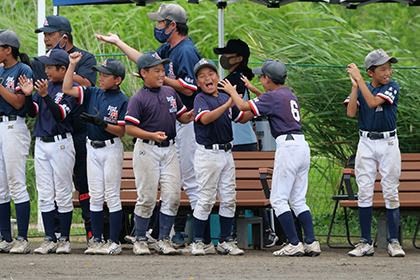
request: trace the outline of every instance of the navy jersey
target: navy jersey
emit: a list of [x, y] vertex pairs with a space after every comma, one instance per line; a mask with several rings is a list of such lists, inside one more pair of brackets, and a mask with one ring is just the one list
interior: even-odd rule
[[234, 122], [238, 122], [244, 117], [244, 112], [240, 111], [235, 105], [227, 110], [218, 118], [214, 121], [206, 125], [203, 125], [200, 120], [203, 115], [219, 107], [224, 104], [229, 100], [229, 96], [227, 94], [219, 92], [217, 97], [201, 92], [196, 97], [194, 103], [194, 108], [195, 120], [194, 127], [197, 143], [202, 145], [223, 144], [231, 142], [233, 140], [232, 131], [232, 119]]
[[[35, 93], [32, 98], [36, 109], [36, 116], [37, 118], [35, 123], [33, 132], [34, 136], [38, 137], [45, 136], [51, 136], [68, 132], [72, 132], [72, 120], [69, 116], [71, 115], [73, 108], [77, 107], [75, 98], [67, 95], [62, 92], [62, 83], [48, 83], [48, 94], [61, 109], [62, 116], [62, 120], [56, 120], [45, 102], [38, 92]], [[74, 83], [74, 87], [78, 85]]]
[[252, 109], [253, 114], [257, 116], [267, 116], [270, 126], [270, 130], [273, 137], [276, 138], [281, 135], [286, 134], [302, 134], [301, 124], [300, 107], [296, 96], [294, 95], [289, 87], [283, 87], [273, 91], [269, 91], [261, 95], [257, 98], [248, 101]]
[[[369, 108], [360, 90], [358, 92], [357, 101], [357, 105], [359, 109], [359, 117], [358, 119], [359, 129], [366, 131], [374, 131], [378, 132], [391, 131], [396, 129], [396, 118], [399, 95], [399, 86], [397, 82], [388, 82], [386, 85], [375, 88], [370, 83], [366, 84], [368, 88], [373, 95], [374, 96], [378, 96], [386, 100], [385, 102], [375, 108]], [[350, 94], [344, 102], [346, 106], [350, 99]]]
[[[87, 113], [91, 115], [96, 115], [94, 108], [97, 108], [101, 116], [107, 123], [115, 125], [125, 125], [124, 117], [126, 113], [128, 101], [129, 99], [121, 92], [119, 88], [114, 90], [102, 90], [96, 87], [79, 87], [79, 95], [78, 104], [85, 104], [86, 106]], [[88, 122], [87, 127], [87, 135], [90, 140], [106, 140], [117, 137], [117, 136]]]
[[173, 88], [166, 86], [162, 86], [161, 88], [153, 89], [143, 87], [134, 95], [130, 99], [125, 120], [127, 125], [134, 125], [146, 131], [150, 132], [163, 131], [167, 137], [167, 140], [175, 139], [176, 133], [176, 118], [183, 114], [187, 109], [182, 102], [182, 100]]
[[[33, 73], [30, 67], [22, 62], [18, 62], [18, 63], [11, 67], [6, 69], [5, 69], [4, 65], [0, 67], [0, 75], [3, 79], [2, 85], [9, 91], [16, 94], [23, 94], [23, 93], [18, 85], [18, 77], [25, 74], [27, 78], [30, 79], [33, 77]], [[9, 116], [12, 115], [17, 115], [22, 117], [26, 117], [26, 111], [24, 106], [18, 110], [11, 105], [0, 95], [0, 116], [5, 115]]]
[[[162, 59], [168, 58], [172, 61], [169, 64], [165, 65], [165, 72], [166, 76], [170, 78], [177, 79], [183, 86], [197, 92], [197, 89], [194, 72], [193, 70], [195, 65], [201, 58], [198, 51], [193, 43], [190, 38], [185, 38], [180, 42], [172, 49], [169, 43], [162, 45], [158, 48], [156, 52], [160, 55]], [[188, 111], [192, 109], [194, 101], [195, 93], [191, 96], [187, 96], [179, 92], [178, 93], [181, 98], [183, 103], [186, 107]]]

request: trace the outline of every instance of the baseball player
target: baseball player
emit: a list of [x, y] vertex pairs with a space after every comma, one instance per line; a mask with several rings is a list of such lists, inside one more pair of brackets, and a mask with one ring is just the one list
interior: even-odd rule
[[[72, 87], [73, 75], [76, 64], [82, 59], [82, 54], [77, 51], [69, 55], [70, 64], [63, 83], [63, 90], [65, 94], [78, 98], [79, 103], [86, 103], [87, 113], [83, 113], [79, 116], [88, 122], [87, 133], [87, 171], [89, 186], [91, 223], [94, 242], [90, 244], [84, 254], [121, 254], [122, 252], [119, 236], [122, 223], [122, 210], [120, 196], [120, 191], [123, 157], [123, 146], [120, 139], [125, 133], [125, 126], [124, 117], [127, 109], [128, 99], [120, 89], [120, 85], [125, 76], [125, 66], [117, 59], [106, 59], [101, 66], [95, 66], [91, 68], [99, 72], [99, 88], [93, 87]], [[105, 198], [109, 211], [110, 237], [105, 246], [102, 241], [103, 221], [103, 206]]]
[[[308, 174], [310, 166], [310, 150], [302, 132], [301, 125], [300, 108], [297, 98], [288, 87], [284, 87], [287, 71], [285, 66], [280, 60], [267, 59], [261, 67], [256, 67], [251, 71], [256, 75], [260, 75], [260, 81], [266, 93], [247, 102], [240, 97], [233, 86], [226, 79], [220, 82], [221, 88], [228, 92], [239, 109], [243, 111], [252, 111], [255, 116], [264, 115], [268, 117], [272, 136], [276, 139], [276, 150], [270, 202], [290, 243], [286, 245], [280, 250], [274, 252], [274, 256], [300, 256], [305, 255], [317, 256], [321, 252], [319, 243], [315, 238], [311, 214], [305, 198], [308, 184]], [[293, 216], [290, 210], [290, 205], [303, 227], [305, 237], [304, 245], [299, 240], [295, 228]]]
[[[52, 15], [48, 15], [45, 19], [42, 27], [36, 28], [35, 33], [44, 32], [44, 44], [48, 50], [57, 48], [65, 50], [69, 54], [77, 51], [82, 53], [82, 58], [75, 68], [74, 81], [81, 86], [94, 86], [96, 82], [97, 74], [91, 67], [97, 64], [95, 57], [89, 52], [80, 49], [73, 45], [73, 41], [72, 28], [69, 20], [62, 16]], [[80, 112], [86, 112], [85, 105], [74, 107], [70, 116], [73, 121], [73, 139], [76, 155], [74, 170], [74, 185], [79, 194], [79, 200], [82, 212], [82, 216], [85, 222], [85, 227], [87, 238], [91, 239], [92, 236], [90, 218], [89, 201], [90, 200], [88, 187], [86, 165], [86, 145], [87, 123], [79, 118]], [[34, 80], [47, 79], [45, 72], [44, 65], [36, 60], [32, 60], [32, 64], [34, 76]]]
[[396, 130], [396, 118], [399, 95], [399, 84], [390, 80], [392, 69], [391, 63], [398, 63], [397, 59], [389, 56], [381, 49], [373, 51], [366, 56], [365, 63], [368, 75], [372, 78], [370, 83], [365, 83], [357, 66], [353, 63], [349, 64], [346, 71], [350, 74], [352, 85], [351, 95], [343, 102], [347, 107], [347, 116], [355, 117], [358, 108], [359, 112], [358, 122], [360, 138], [357, 150], [355, 165], [356, 182], [358, 186], [359, 221], [361, 230], [361, 237], [355, 249], [349, 252], [350, 256], [358, 257], [365, 256], [372, 256], [374, 252], [371, 236], [372, 210], [372, 201], [378, 163], [380, 173], [382, 177], [381, 182], [386, 208], [387, 219], [389, 234], [388, 254], [392, 257], [404, 257], [405, 253], [398, 241], [398, 229], [400, 220], [398, 187], [401, 170], [401, 158]]
[[250, 113], [246, 115], [239, 111], [227, 94], [218, 92], [217, 87], [219, 79], [216, 66], [213, 62], [203, 58], [195, 65], [194, 70], [197, 79], [197, 85], [203, 90], [197, 96], [194, 103], [195, 125], [195, 133], [198, 146], [194, 156], [194, 167], [198, 184], [198, 200], [193, 212], [194, 220], [194, 241], [191, 245], [191, 255], [205, 255], [203, 239], [205, 225], [216, 199], [217, 192], [220, 203], [219, 213], [220, 227], [220, 236], [216, 251], [221, 254], [238, 255], [244, 254], [243, 250], [239, 249], [231, 236], [232, 223], [235, 212], [236, 191], [235, 176], [235, 168], [232, 153], [232, 121], [245, 123], [254, 116]]
[[[195, 64], [200, 60], [200, 56], [192, 41], [188, 36], [187, 15], [185, 10], [179, 4], [167, 4], [162, 4], [157, 12], [147, 14], [150, 19], [157, 22], [154, 32], [155, 39], [163, 44], [156, 51], [162, 59], [170, 58], [171, 62], [165, 65], [165, 73], [164, 84], [175, 89], [188, 111], [192, 110], [197, 88], [193, 69]], [[181, 185], [189, 198], [192, 210], [194, 209], [197, 199], [197, 192], [198, 188], [194, 171], [194, 154], [196, 147], [193, 122], [186, 124], [182, 124], [179, 120], [176, 124], [177, 135], [175, 143], [180, 164], [181, 176]], [[135, 64], [142, 53], [126, 45], [117, 35], [110, 33], [106, 36], [95, 34], [97, 38], [109, 43], [116, 44]], [[184, 227], [186, 220], [185, 216], [183, 223], [176, 222], [175, 227], [176, 232], [173, 240], [176, 244], [183, 245], [185, 236], [179, 233]], [[157, 238], [159, 234], [158, 227], [154, 227], [152, 234], [152, 238]], [[210, 244], [210, 228], [207, 229], [208, 241]], [[155, 221], [155, 225], [159, 224], [157, 215]]]
[[[45, 233], [44, 242], [33, 252], [39, 254], [57, 253], [67, 254], [71, 253], [71, 245], [69, 240], [73, 209], [72, 198], [72, 178], [75, 152], [71, 133], [72, 129], [71, 120], [68, 116], [76, 105], [76, 99], [62, 93], [62, 84], [69, 62], [68, 55], [64, 50], [53, 49], [44, 56], [34, 58], [45, 65], [45, 70], [49, 80], [39, 80], [35, 82], [36, 93], [32, 96], [34, 86], [33, 79], [29, 80], [24, 76], [19, 76], [19, 84], [25, 95], [25, 102], [26, 112], [29, 117], [36, 118], [33, 133], [36, 138], [35, 147], [35, 163], [36, 183], [38, 195], [38, 206], [42, 215]], [[57, 242], [55, 232], [55, 202], [58, 208], [61, 235]]]
[[130, 99], [125, 120], [127, 124], [127, 134], [137, 138], [133, 153], [133, 166], [138, 197], [134, 212], [135, 213], [136, 239], [133, 248], [134, 255], [146, 255], [150, 254], [147, 241], [146, 233], [153, 210], [155, 206], [158, 192], [158, 187], [160, 183], [161, 195], [161, 207], [159, 213], [160, 230], [158, 240], [155, 244], [155, 251], [161, 254], [168, 255], [180, 254], [173, 247], [169, 239], [169, 234], [177, 212], [180, 200], [180, 173], [179, 164], [174, 143], [176, 134], [175, 120], [185, 123], [190, 122], [193, 118], [193, 111], [188, 112], [177, 93], [170, 87], [162, 85], [165, 77], [164, 65], [169, 63], [170, 59], [163, 59], [155, 52], [148, 52], [139, 57], [137, 64], [139, 74], [144, 82], [144, 86]]
[[[25, 123], [26, 112], [24, 106], [24, 95], [18, 83], [18, 77], [25, 74], [28, 79], [32, 78], [32, 71], [30, 65], [29, 57], [24, 53], [19, 52], [20, 42], [16, 33], [11, 30], [0, 30], [0, 63], [3, 64], [0, 68], [0, 231], [1, 235], [0, 240], [0, 253], [29, 253], [30, 251], [27, 235], [30, 215], [30, 199], [27, 191], [26, 184], [25, 170], [26, 166], [26, 158], [29, 153], [30, 139], [30, 134]], [[18, 232], [14, 243], [12, 239], [10, 221], [11, 216], [10, 195], [14, 201], [17, 220]], [[19, 56], [21, 62], [17, 61]]]

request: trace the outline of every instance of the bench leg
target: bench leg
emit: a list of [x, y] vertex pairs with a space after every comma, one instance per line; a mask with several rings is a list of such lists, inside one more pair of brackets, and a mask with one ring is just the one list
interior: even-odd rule
[[419, 216], [419, 220], [418, 220], [414, 235], [413, 240], [413, 246], [418, 249], [420, 249], [420, 246], [417, 246], [416, 243], [417, 235], [419, 231], [420, 222], [420, 218]]
[[379, 219], [377, 223], [377, 232], [376, 237], [377, 247], [380, 248], [387, 248], [388, 243], [387, 239], [388, 235], [388, 230], [386, 216], [386, 212], [384, 211], [380, 211], [379, 215]]
[[329, 229], [327, 237], [327, 243], [328, 247], [333, 248], [354, 248], [354, 244], [352, 243], [350, 239], [350, 235], [348, 221], [347, 211], [346, 207], [344, 207], [345, 223], [346, 228], [347, 240], [350, 245], [334, 245], [330, 244], [330, 239], [334, 222], [336, 214], [338, 207], [339, 202], [337, 199], [336, 201]]
[[263, 230], [262, 219], [261, 217], [257, 217], [243, 218], [239, 217], [237, 220], [237, 244], [239, 248], [244, 249], [248, 249], [248, 224], [252, 224], [252, 243], [253, 249], [257, 248], [261, 250], [263, 246], [263, 233], [262, 235]]

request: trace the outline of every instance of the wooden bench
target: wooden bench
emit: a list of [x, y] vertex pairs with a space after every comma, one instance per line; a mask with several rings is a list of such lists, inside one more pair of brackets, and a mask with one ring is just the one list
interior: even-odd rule
[[[260, 181], [259, 167], [263, 167], [272, 168], [274, 164], [274, 152], [263, 152], [233, 152], [235, 166], [236, 186], [236, 205], [239, 216], [237, 220], [238, 242], [238, 246], [244, 248], [248, 248], [247, 229], [247, 225], [252, 224], [253, 247], [262, 249], [263, 245], [262, 238], [262, 219], [259, 217], [245, 218], [245, 210], [253, 210], [255, 209], [269, 207], [270, 203], [263, 190]], [[124, 216], [123, 227], [129, 227], [130, 222], [129, 217], [133, 212], [137, 197], [132, 161], [133, 152], [125, 152], [124, 155], [120, 195]], [[180, 211], [186, 213], [191, 213], [190, 205], [188, 197], [183, 190], [181, 192]], [[217, 213], [220, 204], [218, 200], [213, 208], [213, 213]], [[73, 198], [73, 206], [80, 207], [79, 201]], [[159, 203], [160, 190], [158, 193], [158, 198], [156, 203]], [[106, 234], [106, 227], [104, 227], [104, 237]], [[76, 191], [74, 197], [79, 197]], [[130, 230], [126, 229], [127, 233]]]
[[[406, 153], [401, 155], [402, 160], [401, 169], [400, 184], [399, 188], [400, 212], [401, 216], [420, 216], [420, 153]], [[375, 183], [372, 209], [379, 212], [379, 219], [377, 223], [377, 229], [376, 240], [378, 248], [386, 248], [387, 242], [388, 230], [386, 220], [386, 212], [385, 203], [380, 182], [381, 176], [378, 171]], [[339, 191], [339, 195], [332, 198], [339, 201], [339, 206], [345, 208], [349, 208], [353, 210], [358, 210], [357, 198], [357, 194], [354, 194], [351, 179], [355, 177], [354, 169], [350, 168], [343, 168], [343, 177]], [[420, 222], [419, 218], [413, 239], [413, 246], [420, 249], [416, 244], [416, 240]], [[347, 231], [347, 238], [350, 245], [353, 245], [350, 240], [350, 235], [349, 235], [347, 214], [345, 212], [345, 219]], [[327, 240], [330, 236], [335, 214], [334, 211]], [[400, 224], [400, 230], [399, 235], [400, 243], [402, 240], [402, 224]]]

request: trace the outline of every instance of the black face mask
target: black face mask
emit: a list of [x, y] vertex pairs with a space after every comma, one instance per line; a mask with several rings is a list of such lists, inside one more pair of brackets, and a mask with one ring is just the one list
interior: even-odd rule
[[220, 63], [223, 69], [228, 70], [232, 68], [234, 66], [240, 63], [241, 62], [239, 62], [232, 64], [229, 62], [231, 58], [238, 57], [236, 56], [227, 57], [225, 56], [221, 56], [220, 59]]

